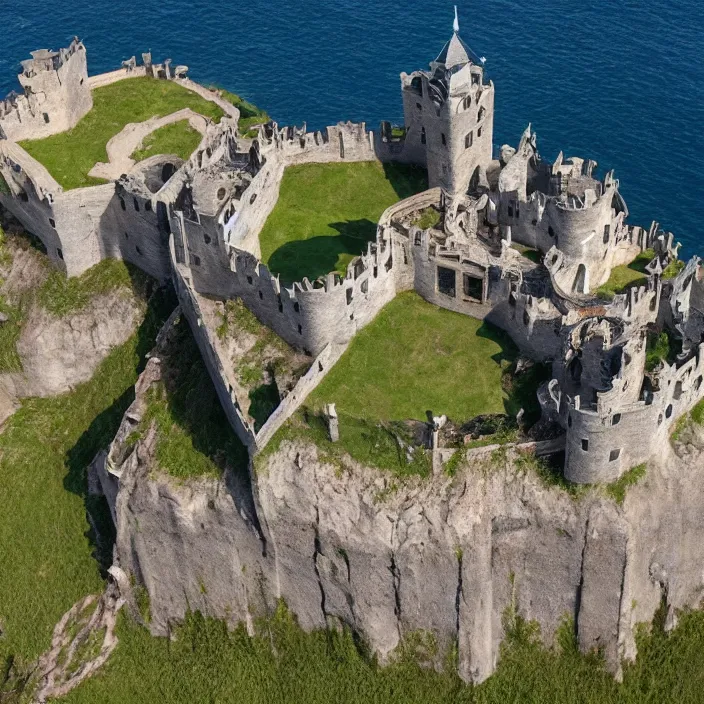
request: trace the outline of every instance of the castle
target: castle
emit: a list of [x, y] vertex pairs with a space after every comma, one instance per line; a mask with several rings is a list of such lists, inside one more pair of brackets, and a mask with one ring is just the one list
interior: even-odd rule
[[[696, 257], [672, 280], [662, 274], [678, 255], [673, 236], [653, 224], [647, 229], [625, 223], [629, 212], [612, 171], [597, 179], [594, 161], [560, 156], [551, 164], [540, 157], [535, 133], [528, 126], [516, 148], [503, 146], [495, 160], [493, 144], [494, 86], [485, 75], [484, 62], [462, 41], [456, 19], [453, 34], [429, 69], [401, 75], [405, 127], [399, 137], [387, 122], [375, 133], [362, 124], [341, 123], [320, 133], [268, 123], [251, 139], [238, 133], [238, 111], [230, 105], [219, 124], [207, 123], [199, 146], [187, 161], [166, 154], [148, 158], [105, 184], [65, 191], [17, 142], [59, 133], [75, 125], [92, 107], [91, 88], [140, 75], [176, 81], [214, 102], [220, 98], [186, 78], [186, 67], [153, 64], [147, 53], [141, 66], [133, 59], [112, 73], [88, 78], [85, 47], [76, 39], [65, 51], [35, 51], [19, 78], [25, 95], [8, 97], [0, 106], [0, 204], [43, 242], [52, 261], [69, 276], [76, 276], [106, 257], [123, 258], [160, 280], [172, 280], [230, 424], [252, 454], [258, 452], [319, 383], [353, 338], [398, 292], [412, 289], [434, 305], [489, 321], [506, 331], [529, 359], [552, 362], [552, 379], [538, 390], [544, 418], [562, 427], [566, 479], [580, 483], [610, 482], [652, 457], [671, 432], [675, 421], [704, 397], [704, 270]], [[283, 282], [260, 261], [259, 233], [276, 203], [284, 169], [294, 163], [370, 161], [417, 163], [428, 170], [430, 189], [393, 205], [380, 217], [375, 240], [349, 264], [345, 277], [332, 273], [315, 281]], [[242, 409], [213, 330], [202, 311], [203, 296], [224, 301], [237, 298], [264, 324], [314, 361], [258, 432]], [[609, 279], [612, 269], [652, 249], [646, 283], [606, 301], [590, 293]], [[647, 335], [665, 330], [682, 343], [680, 356], [649, 371], [646, 366]], [[439, 212], [439, 223], [425, 230], [418, 226], [419, 214], [430, 207]], [[539, 252], [539, 264], [521, 253], [526, 246]]]

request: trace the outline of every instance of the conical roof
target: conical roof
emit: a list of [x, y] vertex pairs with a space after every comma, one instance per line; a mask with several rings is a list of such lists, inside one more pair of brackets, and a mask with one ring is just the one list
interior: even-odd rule
[[445, 45], [443, 49], [436, 59], [435, 63], [442, 64], [448, 69], [470, 63], [480, 65], [484, 64], [481, 60], [467, 45], [459, 36], [458, 32], [453, 32], [453, 36]]

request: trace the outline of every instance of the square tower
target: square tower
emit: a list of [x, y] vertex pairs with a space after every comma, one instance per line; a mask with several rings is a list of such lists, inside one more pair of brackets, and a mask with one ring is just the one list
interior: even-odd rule
[[424, 154], [431, 187], [439, 186], [451, 194], [466, 192], [470, 181], [486, 171], [492, 160], [494, 89], [492, 81], [485, 82], [484, 59], [477, 56], [460, 37], [458, 23], [456, 18], [453, 34], [427, 72], [423, 70], [401, 75], [407, 147], [416, 153]]

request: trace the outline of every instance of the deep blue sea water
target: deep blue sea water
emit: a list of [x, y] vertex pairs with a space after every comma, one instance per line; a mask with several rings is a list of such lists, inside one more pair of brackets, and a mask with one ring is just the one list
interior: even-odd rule
[[[614, 168], [632, 215], [629, 221], [647, 226], [655, 218], [683, 242], [685, 255], [704, 252], [704, 175], [698, 158], [704, 151], [704, 2], [700, 0], [493, 0], [459, 4], [461, 35], [477, 54], [487, 56], [487, 69], [496, 86], [495, 146], [516, 144], [529, 121], [537, 131], [540, 152], [551, 159], [559, 152], [596, 159], [602, 169]], [[452, 4], [440, 2], [375, 0], [290, 2], [276, 0], [221, 3], [210, 0], [129, 1], [67, 0], [46, 7], [17, 0], [0, 0], [4, 27], [0, 63], [0, 95], [16, 87], [17, 64], [36, 48], [59, 48], [76, 33], [86, 44], [91, 74], [117, 68], [122, 60], [150, 48], [156, 61], [167, 57], [190, 66], [192, 79], [221, 84], [265, 108], [280, 124], [303, 123], [318, 128], [342, 119], [365, 120], [374, 129], [382, 119], [402, 120], [399, 73], [427, 66], [452, 33]]]

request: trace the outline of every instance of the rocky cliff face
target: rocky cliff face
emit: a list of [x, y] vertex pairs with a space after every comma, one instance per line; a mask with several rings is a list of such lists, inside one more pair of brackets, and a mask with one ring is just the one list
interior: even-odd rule
[[[704, 490], [698, 476], [703, 463], [704, 434], [696, 428], [686, 431], [676, 449], [667, 447], [639, 485], [630, 489], [622, 508], [595, 488], [576, 500], [560, 489], [546, 486], [532, 471], [521, 471], [515, 455], [472, 455], [452, 478], [443, 475], [396, 485], [388, 475], [351, 463], [343, 470], [323, 460], [314, 445], [286, 440], [253, 478], [228, 472], [223, 478], [180, 483], [154, 470], [155, 431], [150, 431], [112, 468], [120, 477], [116, 501], [119, 562], [150, 591], [153, 632], [165, 635], [170, 620], [181, 618], [189, 607], [234, 622], [247, 621], [273, 607], [282, 596], [306, 630], [344, 621], [358, 631], [383, 659], [405, 638], [417, 631], [431, 632], [437, 644], [437, 663], [456, 645], [460, 674], [467, 680], [482, 680], [494, 671], [503, 634], [502, 615], [510, 608], [539, 623], [548, 643], [565, 616], [573, 618], [582, 649], [601, 647], [615, 672], [622, 658], [635, 655], [634, 625], [649, 620], [665, 597], [671, 623], [677, 608], [699, 605], [703, 593], [704, 523]], [[139, 395], [120, 431], [123, 438], [141, 416]], [[159, 361], [153, 359], [145, 373], [153, 376]]]
[[145, 306], [129, 291], [120, 289], [95, 297], [84, 309], [63, 317], [56, 317], [37, 305], [32, 306], [17, 343], [17, 350], [22, 363], [22, 372], [0, 375], [0, 383], [17, 397], [34, 396], [48, 396], [66, 392], [78, 384], [89, 380], [99, 364], [113, 348], [122, 344], [135, 332], [144, 315]]
[[[34, 294], [45, 282], [50, 272], [46, 258], [19, 238], [3, 242], [0, 257], [0, 297], [21, 313], [21, 328], [15, 344], [21, 370], [7, 370], [0, 372], [0, 422], [5, 420], [15, 409], [20, 398], [31, 396], [50, 396], [68, 391], [78, 384], [89, 380], [100, 363], [113, 348], [125, 342], [136, 330], [144, 315], [145, 303], [129, 288], [122, 287], [93, 297], [87, 305], [63, 316], [57, 316], [44, 309]], [[18, 325], [13, 319], [0, 325]]]

